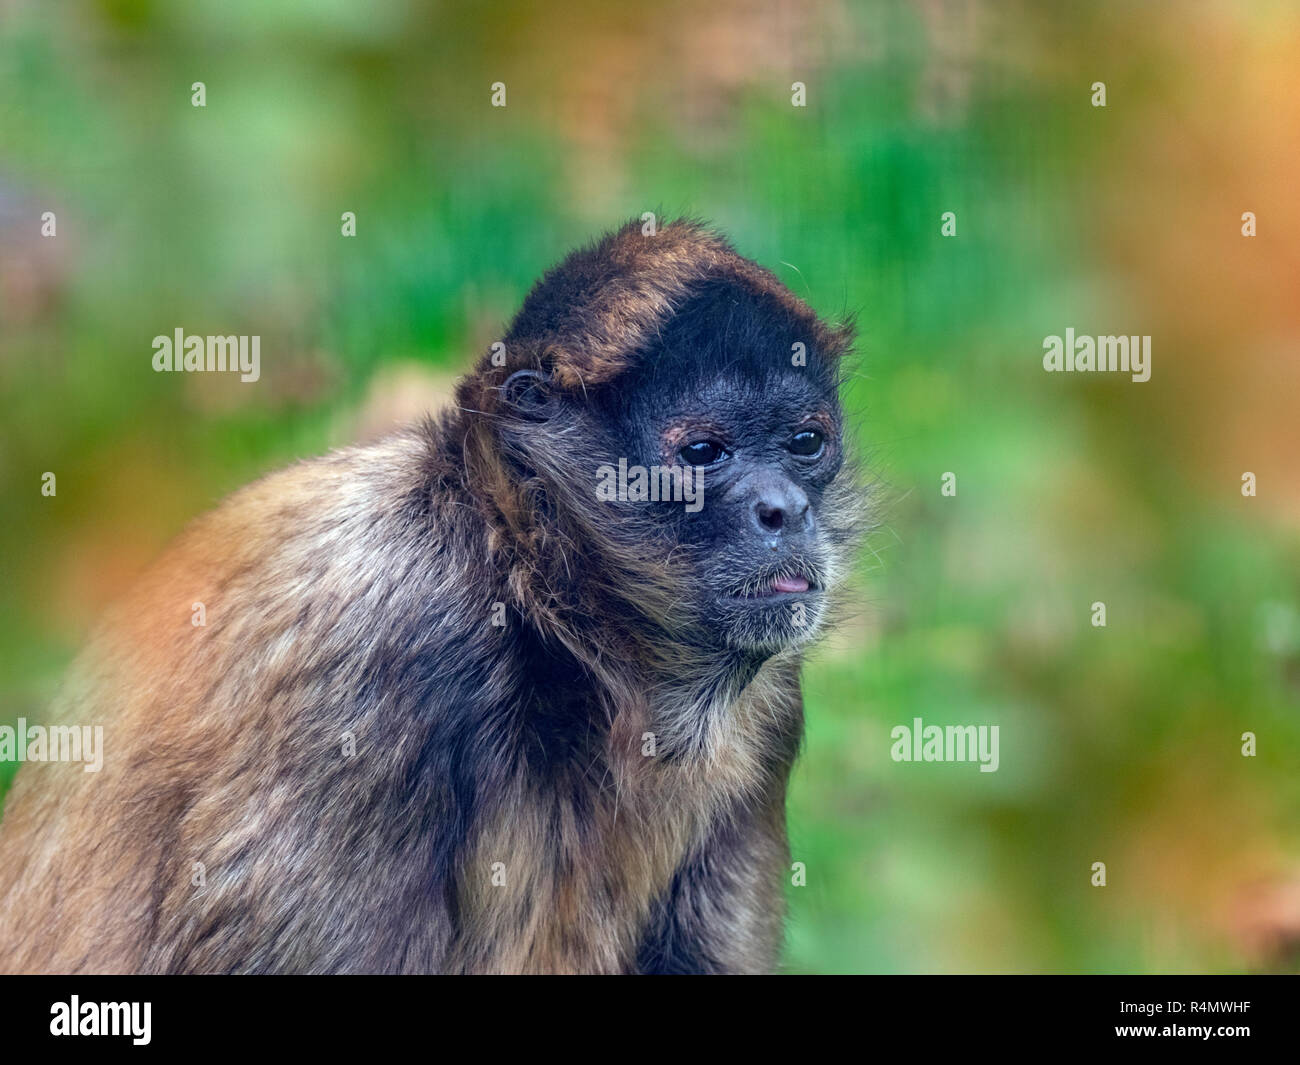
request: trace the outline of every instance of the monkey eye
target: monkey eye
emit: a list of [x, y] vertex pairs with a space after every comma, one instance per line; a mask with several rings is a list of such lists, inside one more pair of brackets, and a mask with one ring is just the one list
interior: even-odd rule
[[679, 455], [683, 463], [690, 466], [709, 466], [721, 461], [727, 454], [720, 444], [710, 440], [702, 440], [682, 446], [679, 451]]
[[815, 457], [822, 452], [824, 445], [824, 437], [821, 431], [814, 429], [804, 429], [795, 434], [788, 446], [791, 453], [802, 457]]

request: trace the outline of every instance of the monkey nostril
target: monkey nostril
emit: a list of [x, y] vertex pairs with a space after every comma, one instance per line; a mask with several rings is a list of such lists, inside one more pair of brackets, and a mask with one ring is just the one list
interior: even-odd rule
[[781, 531], [785, 521], [785, 513], [781, 507], [776, 507], [763, 503], [758, 503], [756, 507], [757, 515], [760, 526], [771, 531]]
[[749, 520], [756, 531], [765, 538], [784, 537], [803, 535], [810, 531], [811, 513], [807, 496], [797, 485], [778, 473], [770, 471], [761, 471], [743, 483], [748, 492]]

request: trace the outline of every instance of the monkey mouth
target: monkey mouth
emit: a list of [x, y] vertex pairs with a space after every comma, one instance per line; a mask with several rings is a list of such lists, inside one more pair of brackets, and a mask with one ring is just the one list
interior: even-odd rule
[[763, 578], [757, 586], [749, 585], [733, 594], [730, 598], [742, 600], [767, 600], [792, 596], [797, 596], [820, 590], [813, 576], [805, 573], [784, 574]]

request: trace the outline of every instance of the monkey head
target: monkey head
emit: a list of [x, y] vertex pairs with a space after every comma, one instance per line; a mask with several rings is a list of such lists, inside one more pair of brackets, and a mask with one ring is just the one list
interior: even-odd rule
[[522, 600], [596, 619], [605, 631], [625, 623], [654, 629], [657, 638], [704, 651], [729, 650], [760, 659], [810, 641], [821, 629], [859, 527], [862, 494], [847, 470], [838, 389], [840, 360], [852, 341], [849, 328], [828, 326], [766, 270], [741, 257], [715, 233], [693, 222], [675, 222], [645, 236], [636, 222], [568, 258], [536, 285], [505, 338], [505, 367], [486, 359], [460, 393], [462, 407], [482, 412], [483, 453], [505, 456], [500, 464], [476, 463], [492, 490], [504, 543], [516, 558]]
[[[707, 281], [680, 303], [630, 370], [593, 391], [590, 402], [626, 449], [628, 466], [661, 473], [648, 477], [651, 499], [642, 501], [665, 527], [684, 593], [694, 605], [695, 639], [743, 650], [770, 653], [813, 637], [822, 625], [831, 586], [841, 571], [842, 530], [828, 495], [842, 469], [844, 453], [835, 367], [809, 330], [809, 321], [786, 295], [760, 291], [727, 277]], [[680, 468], [690, 492], [664, 492], [676, 482], [662, 470]], [[635, 481], [627, 479], [624, 494], [637, 494]]]

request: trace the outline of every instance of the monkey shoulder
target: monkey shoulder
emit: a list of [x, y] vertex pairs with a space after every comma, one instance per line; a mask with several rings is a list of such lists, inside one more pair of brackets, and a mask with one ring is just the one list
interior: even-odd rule
[[434, 429], [426, 426], [296, 463], [242, 488], [192, 523], [105, 618], [86, 656], [98, 673], [112, 673], [117, 684], [179, 714], [199, 718], [219, 713], [263, 717], [270, 702], [286, 713], [301, 714], [326, 690], [330, 701], [372, 705], [380, 692], [411, 695], [414, 685], [432, 693], [436, 669], [453, 665], [452, 673], [473, 673], [473, 661], [488, 655], [492, 603], [474, 569], [482, 555], [482, 522], [472, 508], [433, 498], [438, 471], [430, 465]]

